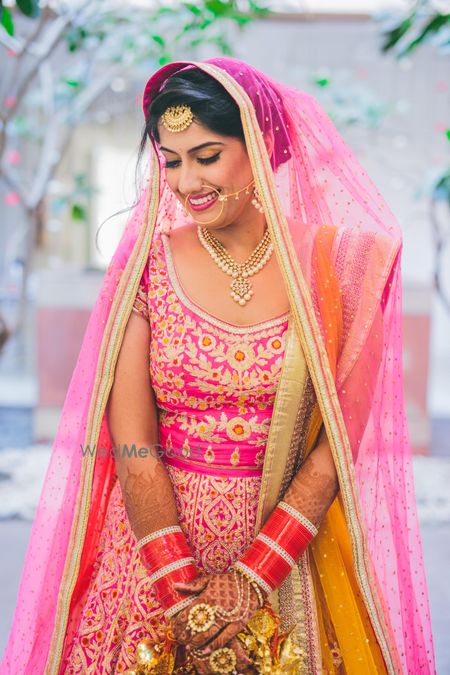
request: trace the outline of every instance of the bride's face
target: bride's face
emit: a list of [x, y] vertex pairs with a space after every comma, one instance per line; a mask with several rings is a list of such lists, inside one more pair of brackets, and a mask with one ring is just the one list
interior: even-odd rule
[[[194, 119], [187, 129], [175, 133], [168, 130], [160, 123], [158, 127], [160, 136], [160, 151], [164, 155], [167, 181], [170, 188], [196, 222], [207, 224], [210, 229], [216, 229], [237, 221], [247, 215], [253, 218], [257, 212], [251, 202], [253, 198], [253, 176], [249, 159], [244, 142], [239, 139], [214, 133]], [[219, 201], [216, 190], [222, 195], [230, 195], [240, 190], [237, 200], [235, 195], [228, 198], [226, 202]], [[248, 185], [248, 190], [242, 190]]]

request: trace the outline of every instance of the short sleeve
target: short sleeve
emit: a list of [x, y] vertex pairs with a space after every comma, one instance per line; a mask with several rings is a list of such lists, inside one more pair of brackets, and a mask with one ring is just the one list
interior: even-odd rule
[[141, 279], [133, 306], [132, 310], [140, 315], [148, 321], [149, 321], [148, 298], [148, 266], [146, 266], [142, 275]]

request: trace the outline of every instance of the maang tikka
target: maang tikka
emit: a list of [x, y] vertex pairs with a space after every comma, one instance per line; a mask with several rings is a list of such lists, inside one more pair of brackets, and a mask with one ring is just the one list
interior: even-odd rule
[[176, 106], [170, 106], [161, 116], [161, 120], [164, 127], [168, 130], [174, 133], [180, 132], [189, 127], [193, 120], [193, 113], [191, 108], [186, 105], [178, 105]]

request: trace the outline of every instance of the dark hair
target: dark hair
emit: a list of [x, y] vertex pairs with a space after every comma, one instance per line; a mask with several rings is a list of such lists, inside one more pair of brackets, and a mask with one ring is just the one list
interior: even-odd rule
[[226, 90], [217, 80], [198, 68], [192, 67], [175, 74], [168, 78], [152, 101], [146, 113], [146, 121], [139, 150], [139, 157], [141, 157], [146, 146], [147, 138], [152, 138], [159, 142], [158, 122], [161, 116], [169, 106], [186, 104], [190, 106], [195, 117], [199, 122], [212, 131], [221, 135], [239, 138], [244, 142], [244, 134], [238, 105]]

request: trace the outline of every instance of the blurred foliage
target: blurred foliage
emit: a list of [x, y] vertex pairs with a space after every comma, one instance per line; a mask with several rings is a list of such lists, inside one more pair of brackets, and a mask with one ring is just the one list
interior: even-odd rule
[[91, 197], [99, 192], [89, 183], [89, 178], [86, 172], [78, 173], [73, 176], [73, 185], [59, 194], [53, 197], [50, 201], [50, 209], [53, 215], [59, 217], [68, 214], [72, 221], [83, 224], [88, 224], [89, 204]]
[[[36, 18], [40, 13], [39, 0], [16, 0], [15, 4], [18, 11], [28, 18]], [[14, 23], [12, 13], [10, 8], [4, 6], [3, 0], [0, 0], [0, 23], [5, 29], [8, 34], [12, 36], [14, 35], [15, 31]]]
[[410, 10], [405, 13], [390, 15], [383, 31], [384, 41], [381, 48], [384, 53], [393, 50], [399, 59], [410, 54], [427, 42], [434, 44], [437, 48], [448, 51], [450, 47], [450, 12], [442, 13], [438, 8], [448, 3], [433, 2], [429, 0], [416, 0]]
[[[114, 0], [77, 0], [51, 4], [37, 0], [15, 0], [15, 5], [7, 7], [0, 1], [0, 20], [6, 35], [2, 38], [0, 25], [0, 39], [11, 64], [9, 71], [19, 75], [8, 78], [8, 68], [5, 72], [4, 92], [8, 94], [4, 109], [0, 115], [0, 162], [11, 141], [25, 143], [35, 151], [48, 141], [53, 128], [56, 136], [58, 126], [67, 138], [61, 142], [53, 141], [54, 150], [51, 170], [47, 170], [48, 175], [42, 182], [42, 189], [55, 172], [69, 141], [66, 133], [84, 121], [95, 120], [95, 115], [111, 118], [124, 112], [125, 106], [129, 108], [130, 76], [146, 78], [157, 68], [171, 61], [195, 56], [196, 49], [204, 46], [211, 47], [214, 53], [233, 54], [228, 28], [242, 29], [254, 19], [267, 16], [270, 12], [262, 0], [204, 0], [172, 2], [150, 2], [146, 5], [121, 3]], [[9, 167], [3, 161], [0, 165], [0, 181], [5, 180], [10, 188], [17, 193], [28, 212], [35, 208], [44, 194], [24, 187], [37, 176], [33, 168], [29, 177], [20, 173], [20, 167]], [[102, 110], [102, 95], [116, 95], [118, 103], [113, 110], [108, 105]], [[32, 61], [29, 68], [24, 67], [25, 61]]]
[[336, 71], [332, 73], [328, 71], [317, 72], [308, 78], [308, 83], [317, 88], [319, 101], [326, 109], [328, 116], [343, 134], [346, 127], [357, 127], [370, 130], [379, 129], [386, 115], [390, 112], [389, 106], [362, 81], [358, 81], [354, 76], [348, 77], [348, 73]]
[[[399, 60], [411, 54], [426, 43], [432, 44], [444, 54], [450, 54], [450, 12], [442, 12], [438, 9], [448, 7], [448, 2], [444, 1], [422, 0], [416, 0], [410, 10], [400, 15], [396, 14], [381, 17], [384, 24], [382, 31], [384, 42], [381, 48], [384, 53], [392, 51]], [[450, 209], [450, 182], [449, 178], [450, 168], [446, 168], [433, 187], [433, 198], [447, 201]], [[450, 142], [450, 129], [444, 132], [446, 137]]]
[[[389, 14], [381, 17], [384, 26], [382, 32], [384, 39], [381, 49], [383, 53], [393, 52], [399, 60], [411, 55], [427, 43], [435, 47], [444, 55], [450, 54], [450, 16], [448, 0], [416, 0], [408, 11], [400, 14]], [[431, 186], [430, 203], [430, 216], [435, 252], [435, 261], [434, 282], [435, 288], [446, 309], [450, 314], [450, 294], [445, 288], [445, 284], [443, 279], [444, 255], [446, 248], [450, 243], [450, 166], [446, 166], [437, 176]], [[444, 133], [446, 140], [450, 142], [450, 129], [446, 129]], [[446, 204], [446, 217], [442, 216], [441, 204]]]

